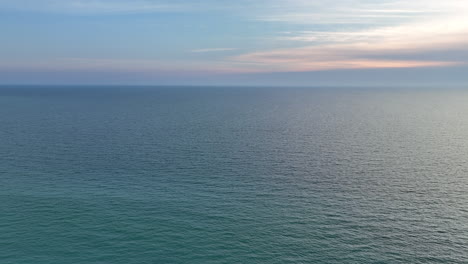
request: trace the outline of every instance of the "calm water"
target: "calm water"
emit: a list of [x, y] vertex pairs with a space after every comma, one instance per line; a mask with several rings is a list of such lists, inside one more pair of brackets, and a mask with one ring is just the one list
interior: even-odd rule
[[265, 88], [156, 88], [2, 87], [0, 91], [0, 264], [41, 264], [98, 263], [103, 264], [192, 263], [468, 263], [468, 90], [441, 89], [331, 89]]

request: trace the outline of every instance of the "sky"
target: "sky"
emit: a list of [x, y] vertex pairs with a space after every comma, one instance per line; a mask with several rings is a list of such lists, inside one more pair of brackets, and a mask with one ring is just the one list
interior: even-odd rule
[[174, 85], [282, 85], [305, 86], [330, 85], [468, 85], [468, 0], [320, 0], [117, 0], [0, 0], [0, 84], [109, 84]]

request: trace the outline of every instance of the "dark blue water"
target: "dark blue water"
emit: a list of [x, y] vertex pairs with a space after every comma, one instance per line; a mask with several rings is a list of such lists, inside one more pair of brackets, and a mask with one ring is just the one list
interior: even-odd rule
[[1, 87], [0, 92], [0, 264], [106, 263], [113, 264], [168, 263], [468, 263], [468, 90], [444, 89], [387, 89], [212, 88], [190, 87]]

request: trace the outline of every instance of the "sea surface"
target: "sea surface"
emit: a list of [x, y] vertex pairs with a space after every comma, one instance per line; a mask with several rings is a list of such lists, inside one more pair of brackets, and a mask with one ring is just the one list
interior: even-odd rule
[[239, 263], [243, 264], [332, 263], [468, 263], [468, 90], [449, 88], [335, 88], [161, 87], [4, 87], [0, 87], [0, 264], [66, 264]]

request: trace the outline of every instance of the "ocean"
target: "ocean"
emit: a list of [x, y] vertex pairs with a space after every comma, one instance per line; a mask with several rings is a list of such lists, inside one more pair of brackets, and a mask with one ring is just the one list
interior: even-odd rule
[[134, 87], [2, 86], [0, 90], [0, 264], [61, 264], [80, 263], [113, 264], [180, 263], [361, 263], [468, 263], [468, 89], [443, 88], [358, 88], [224, 87]]

